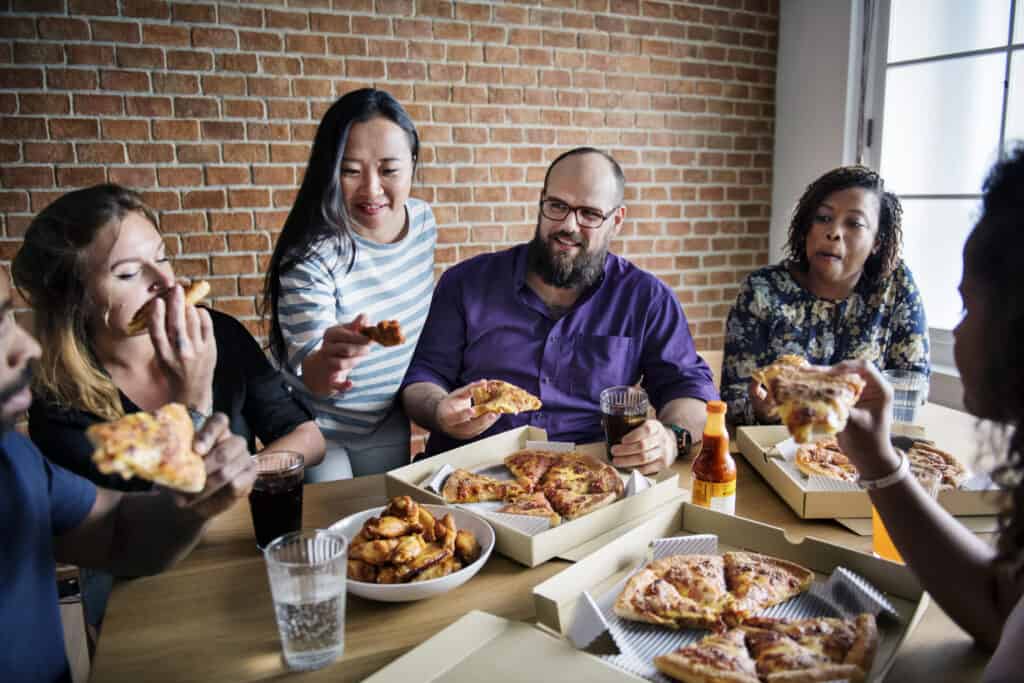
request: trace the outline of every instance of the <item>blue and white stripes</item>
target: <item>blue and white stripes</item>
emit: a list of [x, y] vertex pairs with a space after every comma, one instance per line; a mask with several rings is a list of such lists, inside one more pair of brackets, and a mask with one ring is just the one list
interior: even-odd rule
[[327, 399], [313, 398], [296, 375], [289, 378], [310, 402], [317, 414], [317, 422], [329, 443], [344, 443], [349, 436], [372, 433], [390, 410], [414, 350], [427, 315], [434, 285], [433, 268], [437, 229], [432, 211], [425, 202], [410, 198], [406, 204], [409, 217], [409, 231], [399, 243], [378, 244], [356, 236], [356, 261], [348, 272], [349, 253], [332, 240], [317, 245], [312, 256], [282, 275], [279, 318], [291, 366], [301, 375], [301, 360], [321, 346], [324, 333], [331, 326], [353, 320], [360, 313], [365, 313], [371, 324], [388, 319], [398, 320], [407, 341], [399, 347], [386, 348], [375, 344], [348, 376], [354, 386], [343, 395]]

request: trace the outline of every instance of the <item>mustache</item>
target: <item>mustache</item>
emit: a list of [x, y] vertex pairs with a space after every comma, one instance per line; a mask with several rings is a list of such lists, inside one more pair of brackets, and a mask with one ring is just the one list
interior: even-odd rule
[[549, 241], [561, 238], [578, 246], [583, 244], [584, 240], [576, 235], [567, 231], [558, 231], [560, 232], [553, 233], [548, 237]]
[[18, 377], [10, 383], [5, 386], [0, 387], [0, 404], [6, 403], [6, 401], [30, 385], [32, 380], [32, 372], [31, 367], [27, 366]]

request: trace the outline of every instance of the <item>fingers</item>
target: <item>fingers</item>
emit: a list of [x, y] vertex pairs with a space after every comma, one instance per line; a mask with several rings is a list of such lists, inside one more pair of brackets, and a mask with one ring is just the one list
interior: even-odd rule
[[166, 317], [167, 336], [171, 344], [179, 354], [189, 351], [192, 346], [188, 327], [186, 307], [183, 290], [180, 285], [175, 285], [166, 297], [167, 310]]
[[229, 432], [220, 438], [204, 459], [207, 470], [207, 482], [203, 492], [189, 502], [188, 506], [195, 512], [205, 517], [210, 517], [229, 507], [238, 499], [248, 495], [256, 478], [256, 466], [248, 451], [244, 439]]
[[767, 392], [764, 386], [759, 382], [755, 380], [752, 380], [748, 388], [748, 392], [752, 399], [763, 402], [767, 399]]
[[175, 354], [168, 337], [166, 321], [167, 316], [166, 307], [166, 303], [161, 297], [157, 297], [153, 303], [151, 315], [149, 322], [149, 330], [151, 338], [158, 356], [166, 362], [175, 356]]
[[228, 419], [225, 414], [218, 412], [213, 415], [205, 421], [205, 423], [195, 436], [193, 442], [193, 450], [198, 454], [205, 457], [217, 443], [231, 436]]
[[643, 424], [626, 434], [621, 443], [611, 447], [612, 463], [618, 467], [645, 468], [660, 460], [664, 462], [666, 458], [666, 438], [665, 429], [657, 420], [646, 420]]

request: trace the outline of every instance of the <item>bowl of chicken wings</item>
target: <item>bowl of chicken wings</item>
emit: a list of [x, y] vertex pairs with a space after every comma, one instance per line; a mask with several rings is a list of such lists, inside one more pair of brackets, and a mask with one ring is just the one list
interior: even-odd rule
[[439, 595], [460, 586], [474, 576], [484, 565], [492, 552], [495, 542], [494, 531], [487, 522], [469, 512], [440, 505], [419, 504], [406, 495], [391, 499], [388, 505], [369, 509], [349, 516], [331, 525], [330, 531], [343, 535], [349, 540], [347, 585], [349, 593], [368, 599], [391, 602], [414, 601]]

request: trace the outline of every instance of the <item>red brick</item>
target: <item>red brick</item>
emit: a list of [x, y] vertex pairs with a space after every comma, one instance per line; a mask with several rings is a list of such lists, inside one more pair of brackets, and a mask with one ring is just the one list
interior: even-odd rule
[[199, 129], [198, 122], [194, 120], [155, 120], [153, 123], [153, 137], [157, 140], [199, 140]]
[[207, 95], [246, 95], [246, 82], [243, 77], [229, 76], [204, 75], [201, 79], [202, 92]]
[[309, 17], [311, 30], [317, 33], [331, 33], [344, 34], [350, 32], [350, 19], [349, 15], [337, 14], [311, 13]]
[[236, 31], [225, 29], [203, 28], [197, 27], [192, 29], [191, 34], [191, 42], [194, 47], [201, 47], [227, 48], [231, 49], [236, 48], [238, 41]]
[[176, 147], [176, 154], [178, 161], [185, 163], [215, 163], [219, 161], [220, 155], [220, 146], [216, 144], [178, 144]]
[[[173, 167], [166, 167], [157, 169], [157, 178], [160, 185], [166, 187], [195, 187], [201, 185], [202, 181], [202, 170], [197, 167], [186, 167], [177, 166]], [[205, 207], [188, 205], [187, 202], [185, 208], [207, 208]]]
[[182, 206], [186, 209], [214, 209], [225, 208], [225, 192], [222, 190], [197, 190], [184, 193], [182, 200]]
[[139, 116], [156, 117], [171, 116], [173, 109], [171, 98], [163, 97], [129, 96], [126, 99], [126, 110], [129, 115]]
[[74, 160], [73, 148], [70, 143], [42, 143], [24, 142], [24, 161], [32, 163], [41, 163], [70, 162]]
[[157, 72], [152, 74], [153, 90], [159, 93], [188, 94], [196, 94], [200, 92], [199, 83], [199, 78], [193, 74], [166, 72]]
[[57, 167], [57, 182], [60, 187], [77, 187], [88, 186], [107, 182], [106, 167], [100, 166], [91, 167], [75, 166], [70, 167]]
[[24, 114], [48, 114], [53, 115], [68, 114], [70, 111], [70, 101], [68, 95], [55, 95], [22, 93], [18, 95], [19, 107], [19, 113]]
[[162, 0], [122, 0], [122, 12], [127, 16], [156, 19], [167, 19], [171, 18], [169, 3]]
[[255, 259], [253, 255], [249, 254], [242, 255], [212, 256], [212, 273], [215, 275], [234, 275], [255, 272]]
[[226, 251], [227, 247], [225, 237], [217, 234], [201, 234], [199, 235], [190, 235], [182, 237], [182, 242], [183, 252], [188, 253], [199, 253], [204, 254], [213, 252]]
[[[175, 22], [204, 23], [212, 23], [216, 21], [216, 8], [210, 5], [175, 3], [172, 7], [172, 17]], [[220, 11], [224, 11], [223, 5]]]
[[362, 16], [353, 16], [351, 21], [352, 25], [352, 34], [370, 36], [381, 35], [386, 35], [390, 34], [390, 20], [382, 17]]
[[246, 123], [246, 134], [249, 140], [263, 140], [270, 141], [288, 139], [288, 125], [283, 123], [279, 124], [273, 124], [251, 123]]
[[94, 41], [99, 41], [119, 43], [139, 43], [141, 39], [140, 25], [136, 22], [114, 21], [104, 21], [91, 19], [89, 23]]
[[93, 119], [72, 119], [49, 119], [48, 124], [50, 132], [51, 139], [93, 139], [98, 137], [98, 122]]
[[265, 108], [262, 100], [250, 99], [223, 99], [224, 116], [234, 118], [263, 118], [265, 114]]
[[284, 97], [290, 95], [290, 81], [286, 78], [268, 78], [248, 77], [246, 81], [248, 94], [258, 96]]
[[132, 47], [118, 46], [117, 51], [116, 62], [118, 66], [129, 68], [164, 68], [164, 52], [158, 48], [140, 47]]
[[124, 97], [117, 95], [75, 94], [73, 101], [75, 113], [81, 115], [119, 115], [123, 113], [124, 107]]
[[127, 187], [134, 188], [154, 187], [156, 184], [156, 173], [154, 169], [150, 168], [135, 166], [129, 166], [125, 167], [110, 167], [108, 170], [108, 178], [109, 182], [119, 184]]
[[[244, 166], [209, 166], [205, 168], [205, 177], [207, 185], [241, 185], [250, 183], [250, 173], [248, 168]], [[194, 184], [199, 184], [197, 180]]]
[[258, 207], [268, 206], [270, 197], [268, 191], [263, 189], [234, 189], [229, 190], [228, 203], [231, 208]]
[[283, 28], [297, 30], [304, 30], [309, 28], [309, 17], [307, 13], [294, 11], [294, 12], [267, 10], [265, 14], [266, 27], [271, 28]]
[[176, 97], [173, 102], [174, 104], [174, 116], [178, 118], [192, 118], [215, 117], [219, 115], [218, 101], [214, 98], [194, 97]]
[[125, 153], [122, 143], [109, 143], [75, 144], [78, 162], [105, 163], [122, 163], [126, 162]]
[[0, 167], [0, 184], [7, 188], [29, 188], [50, 187], [54, 185], [53, 169], [49, 166], [16, 166], [14, 167]]
[[128, 157], [131, 162], [136, 163], [167, 163], [174, 160], [174, 151], [172, 145], [162, 144], [128, 144]]
[[167, 64], [169, 69], [181, 71], [208, 71], [212, 69], [214, 61], [212, 53], [203, 51], [185, 50], [167, 50]]
[[332, 84], [330, 80], [322, 79], [299, 78], [292, 81], [293, 94], [297, 97], [302, 97], [325, 98], [331, 97], [333, 92]]
[[13, 45], [13, 58], [15, 63], [40, 64], [62, 64], [64, 60], [64, 54], [63, 45], [56, 43], [31, 42], [31, 43], [19, 42]]
[[210, 213], [210, 229], [214, 231], [234, 231], [251, 230], [253, 226], [252, 216], [250, 212], [241, 212], [219, 211]]
[[[148, 74], [144, 72], [128, 71], [102, 70], [100, 73], [100, 87], [105, 90], [136, 91], [150, 91], [150, 84]], [[91, 89], [95, 87], [89, 88], [80, 85], [70, 86], [76, 89]]]
[[281, 51], [285, 42], [280, 34], [268, 32], [239, 31], [239, 48], [243, 51]]
[[238, 144], [228, 143], [223, 146], [223, 154], [225, 162], [234, 163], [255, 163], [267, 161], [268, 155], [267, 146], [263, 144]]
[[68, 65], [93, 65], [106, 66], [113, 65], [114, 61], [114, 48], [110, 46], [98, 45], [71, 44], [65, 47]]
[[190, 43], [190, 36], [188, 27], [157, 24], [143, 24], [142, 29], [142, 42], [146, 44], [181, 46], [188, 46]]
[[[14, 17], [9, 15], [5, 15], [5, 20], [0, 25], [0, 37], [5, 38], [36, 38], [36, 27], [33, 18], [29, 17]], [[43, 22], [58, 22], [67, 20], [48, 18], [43, 18], [39, 20], [40, 24], [40, 30], [39, 37], [47, 38], [51, 38], [55, 37], [52, 31], [48, 31], [44, 34]], [[87, 27], [85, 36], [88, 37]]]
[[[165, 233], [187, 233], [200, 232], [206, 229], [205, 215], [201, 212], [191, 212], [187, 213], [163, 213], [160, 217], [161, 230]], [[175, 259], [175, 270], [180, 275], [203, 275], [207, 274], [205, 262], [195, 259]]]

